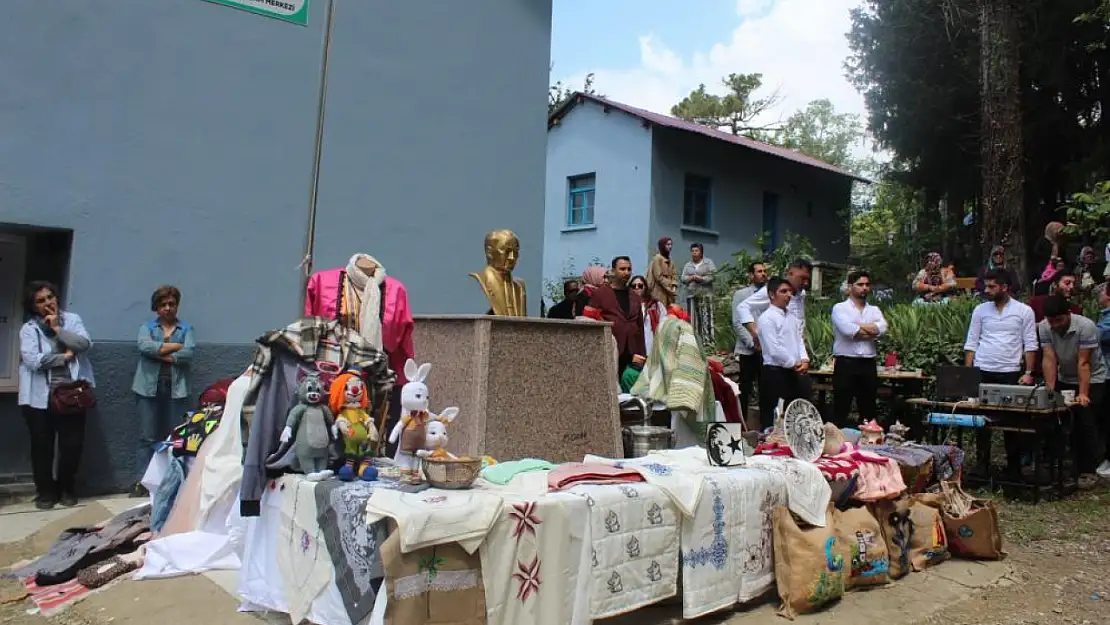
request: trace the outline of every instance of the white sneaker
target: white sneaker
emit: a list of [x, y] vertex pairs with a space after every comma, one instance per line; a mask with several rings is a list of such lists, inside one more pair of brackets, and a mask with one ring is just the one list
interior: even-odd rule
[[1106, 479], [1110, 479], [1110, 460], [1105, 460], [1096, 468], [1096, 474], [1100, 477]]

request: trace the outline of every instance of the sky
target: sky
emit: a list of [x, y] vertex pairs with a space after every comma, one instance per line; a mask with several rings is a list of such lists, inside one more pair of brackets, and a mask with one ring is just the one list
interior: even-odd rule
[[702, 82], [711, 93], [722, 93], [721, 79], [729, 73], [763, 73], [763, 96], [778, 89], [782, 99], [777, 109], [759, 121], [766, 123], [782, 120], [814, 99], [829, 98], [839, 112], [866, 114], [863, 98], [845, 78], [844, 62], [850, 53], [845, 35], [850, 29], [850, 9], [863, 4], [861, 0], [554, 0], [552, 46], [552, 79], [579, 90], [587, 73], [595, 73], [595, 90], [611, 99], [664, 114]]

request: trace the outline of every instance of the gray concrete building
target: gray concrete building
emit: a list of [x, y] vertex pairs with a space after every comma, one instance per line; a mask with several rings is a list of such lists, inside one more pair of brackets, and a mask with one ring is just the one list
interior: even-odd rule
[[48, 279], [62, 286], [65, 307], [82, 316], [92, 336], [99, 405], [90, 419], [82, 472], [82, 495], [124, 488], [134, 479], [133, 450], [137, 421], [130, 385], [137, 355], [135, 339], [139, 325], [151, 318], [149, 293], [164, 282], [183, 291], [181, 316], [196, 328], [198, 346], [192, 381], [194, 395], [213, 379], [238, 374], [248, 365], [255, 336], [299, 317], [318, 109], [318, 95], [328, 2], [335, 2], [314, 242], [316, 270], [343, 265], [352, 252], [371, 253], [405, 284], [415, 313], [482, 313], [485, 300], [467, 273], [483, 267], [482, 236], [492, 228], [512, 228], [523, 244], [518, 275], [537, 287], [530, 306], [538, 312], [543, 243], [546, 113], [552, 0], [310, 0], [304, 26], [203, 0], [7, 0], [0, 28], [0, 248], [0, 475], [28, 474], [30, 465], [26, 430], [15, 403], [21, 287], [31, 279]]

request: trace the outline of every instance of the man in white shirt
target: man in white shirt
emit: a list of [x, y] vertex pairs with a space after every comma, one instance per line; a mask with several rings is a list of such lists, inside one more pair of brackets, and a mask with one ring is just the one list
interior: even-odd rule
[[833, 307], [831, 314], [834, 330], [833, 353], [835, 357], [835, 366], [833, 380], [834, 406], [834, 423], [842, 428], [846, 424], [853, 398], [856, 402], [861, 423], [876, 418], [876, 400], [878, 385], [876, 340], [887, 331], [887, 323], [880, 309], [867, 303], [871, 288], [870, 274], [863, 271], [855, 271], [848, 275], [849, 298]]
[[[786, 272], [786, 280], [792, 287], [793, 294], [786, 310], [797, 322], [798, 341], [804, 348], [805, 312], [805, 304], [806, 290], [809, 286], [812, 264], [806, 259], [797, 259], [791, 263]], [[753, 338], [754, 350], [758, 353], [762, 348], [755, 321], [772, 305], [766, 285], [742, 301], [734, 307], [734, 313], [741, 325], [746, 328]], [[766, 426], [773, 424], [773, 416], [764, 412], [767, 402], [760, 400], [761, 422]], [[801, 382], [804, 396], [809, 398], [811, 389], [807, 376], [803, 376]], [[807, 356], [800, 370], [803, 375], [808, 370], [809, 361]], [[761, 397], [762, 395], [762, 374], [761, 376]], [[771, 408], [776, 404], [772, 403]]]
[[803, 375], [808, 368], [808, 357], [796, 317], [787, 312], [794, 290], [790, 283], [778, 277], [772, 277], [763, 289], [771, 293], [770, 305], [760, 315], [756, 325], [762, 352], [763, 363], [760, 387], [760, 414], [763, 427], [773, 425], [775, 407], [781, 399], [786, 406], [795, 399], [809, 396], [803, 381]]
[[[973, 311], [965, 344], [965, 365], [977, 367], [981, 373], [981, 382], [991, 384], [1032, 384], [1035, 361], [1039, 347], [1033, 308], [1010, 297], [1010, 277], [1005, 271], [991, 270], [984, 277], [984, 295], [988, 301], [977, 306]], [[1005, 437], [1008, 468], [1012, 474], [1020, 471], [1021, 441], [1013, 433], [1007, 432]], [[976, 449], [980, 462], [980, 469], [985, 471], [990, 457], [990, 431], [983, 430], [978, 433]]]
[[761, 262], [752, 262], [749, 266], [749, 285], [737, 290], [732, 298], [732, 323], [736, 339], [735, 350], [740, 368], [740, 401], [743, 412], [748, 413], [754, 385], [760, 378], [762, 359], [753, 337], [740, 319], [738, 309], [739, 305], [764, 286], [767, 281], [766, 266]]

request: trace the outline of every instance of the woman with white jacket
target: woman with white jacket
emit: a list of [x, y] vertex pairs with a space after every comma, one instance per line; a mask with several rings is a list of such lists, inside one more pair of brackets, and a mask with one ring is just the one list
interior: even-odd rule
[[[50, 509], [59, 503], [68, 507], [76, 504], [75, 480], [84, 445], [86, 412], [57, 414], [51, 406], [50, 398], [53, 391], [61, 385], [79, 381], [94, 385], [93, 370], [86, 355], [92, 344], [81, 319], [77, 314], [60, 309], [57, 287], [48, 282], [36, 281], [30, 283], [25, 290], [23, 304], [28, 320], [20, 329], [19, 404], [29, 431], [31, 441], [32, 471], [37, 493], [35, 504], [40, 509]], [[58, 450], [57, 472], [55, 475], [55, 444]]]

